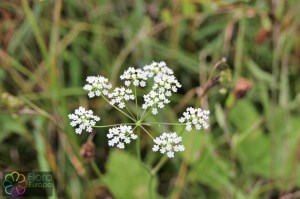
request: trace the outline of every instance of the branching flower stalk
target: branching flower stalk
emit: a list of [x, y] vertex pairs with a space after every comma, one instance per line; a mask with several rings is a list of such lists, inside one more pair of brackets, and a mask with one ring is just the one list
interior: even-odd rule
[[[173, 158], [176, 153], [184, 151], [185, 147], [181, 143], [183, 138], [175, 132], [163, 132], [159, 137], [155, 137], [146, 129], [154, 125], [168, 125], [172, 126], [179, 125], [185, 126], [186, 131], [206, 129], [208, 128], [209, 111], [198, 108], [189, 107], [183, 114], [178, 123], [156, 122], [145, 121], [149, 115], [157, 115], [170, 101], [172, 94], [178, 91], [181, 86], [174, 74], [173, 70], [168, 67], [165, 62], [154, 62], [141, 68], [136, 68], [130, 67], [119, 77], [125, 83], [117, 87], [113, 88], [108, 79], [102, 76], [91, 76], [86, 78], [87, 84], [83, 87], [88, 93], [88, 98], [101, 97], [114, 108], [133, 122], [127, 123], [100, 125], [95, 124], [100, 121], [100, 117], [94, 115], [93, 111], [80, 107], [72, 114], [68, 115], [71, 122], [71, 126], [76, 127], [75, 132], [80, 135], [83, 131], [92, 132], [92, 128], [108, 128], [107, 135], [108, 141], [108, 145], [123, 149], [133, 141], [136, 141], [137, 154], [140, 160], [140, 133], [146, 133], [153, 141], [152, 151], [162, 153], [164, 157]], [[139, 102], [138, 95], [140, 89], [146, 88], [151, 84], [150, 91], [143, 96], [143, 103]], [[134, 110], [128, 105], [133, 102], [135, 103]]]

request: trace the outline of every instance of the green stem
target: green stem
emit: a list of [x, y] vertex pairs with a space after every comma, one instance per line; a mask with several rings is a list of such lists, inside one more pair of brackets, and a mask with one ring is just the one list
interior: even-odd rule
[[110, 103], [108, 99], [103, 95], [101, 95], [106, 102], [108, 103], [120, 112], [135, 122], [136, 122], [134, 118], [130, 116], [126, 113], [117, 107], [111, 104]]
[[125, 105], [126, 108], [128, 112], [131, 116], [133, 119], [134, 117], [134, 116], [128, 107]]
[[[145, 111], [148, 109], [145, 109], [141, 117], [140, 121], [141, 121], [145, 120], [148, 116], [148, 115], [152, 110], [154, 108], [152, 108], [148, 111], [147, 112]], [[146, 114], [144, 113], [146, 112]], [[144, 117], [143, 118], [143, 116], [144, 116]]]
[[141, 161], [140, 146], [140, 127], [137, 127], [137, 136], [138, 136], [136, 144], [136, 150], [139, 161]]
[[33, 14], [33, 13], [30, 8], [29, 3], [27, 0], [22, 0], [22, 5], [27, 19], [30, 25], [31, 25], [32, 31], [36, 39], [38, 45], [41, 51], [41, 53], [45, 61], [46, 61], [46, 65], [50, 66], [49, 65], [49, 59], [46, 45], [43, 39], [43, 37], [40, 30], [38, 26], [38, 21], [37, 23], [36, 18]]
[[151, 134], [142, 126], [140, 127], [154, 140], [153, 136], [151, 136]]
[[183, 128], [182, 129], [178, 134], [180, 137], [182, 135], [185, 130], [185, 127]]
[[[147, 109], [144, 110], [141, 117], [140, 121], [142, 121], [147, 118], [147, 115], [151, 112], [153, 108], [158, 108], [153, 106], [157, 105], [157, 103], [156, 103], [150, 108], [152, 109], [148, 109], [150, 110], [146, 112]], [[143, 116], [144, 116], [144, 117], [143, 118]]]
[[154, 175], [156, 174], [165, 163], [168, 159], [169, 158], [165, 155], [164, 155], [157, 164], [151, 171], [151, 174]]
[[143, 119], [143, 117], [147, 109], [144, 109], [144, 110], [140, 118], [140, 121], [144, 120]]
[[100, 170], [95, 161], [94, 159], [91, 163], [91, 165], [94, 171], [98, 177], [98, 178], [102, 179], [103, 175]]
[[181, 123], [167, 123], [161, 122], [163, 123], [157, 122], [148, 122], [146, 123], [141, 123], [144, 125], [153, 125], [151, 124], [158, 125], [172, 125], [176, 126], [177, 125], [178, 126], [182, 126], [187, 124]]
[[136, 109], [136, 118], [138, 121], [138, 109], [137, 96], [136, 86], [134, 86], [135, 99]]
[[[153, 190], [152, 186], [154, 177], [154, 175], [151, 175], [150, 178], [148, 186], [148, 189], [149, 199], [152, 199], [153, 198], [152, 193], [152, 188]], [[150, 174], [152, 174], [151, 172]]]
[[115, 126], [124, 125], [135, 125], [135, 123], [120, 123], [118, 124], [105, 125], [99, 126], [94, 126], [92, 127], [99, 128], [103, 128]]

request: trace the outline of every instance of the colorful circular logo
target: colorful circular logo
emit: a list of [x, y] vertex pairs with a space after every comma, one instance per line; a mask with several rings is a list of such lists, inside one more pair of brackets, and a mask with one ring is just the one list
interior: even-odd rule
[[19, 173], [15, 171], [7, 174], [6, 173], [3, 179], [2, 185], [6, 194], [11, 196], [16, 197], [25, 193], [27, 186], [28, 186], [28, 182], [23, 174], [19, 174]]

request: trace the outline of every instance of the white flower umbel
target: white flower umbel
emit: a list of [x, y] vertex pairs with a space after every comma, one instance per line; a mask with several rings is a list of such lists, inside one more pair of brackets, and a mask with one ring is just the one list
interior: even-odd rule
[[178, 81], [174, 75], [168, 75], [163, 73], [159, 73], [155, 76], [154, 77], [154, 82], [155, 82], [152, 88], [154, 90], [158, 90], [159, 93], [165, 93], [166, 96], [171, 96], [172, 92], [177, 92], [178, 88], [182, 87], [181, 86], [181, 85]]
[[121, 88], [117, 87], [116, 87], [113, 92], [108, 94], [108, 96], [111, 100], [110, 103], [111, 105], [118, 104], [118, 107], [122, 109], [123, 108], [125, 107], [125, 101], [132, 100], [136, 99], [135, 98], [135, 96], [131, 93], [133, 93], [131, 89], [129, 89], [122, 87]]
[[83, 89], [88, 91], [88, 95], [91, 99], [92, 98], [96, 96], [100, 96], [101, 94], [105, 96], [107, 96], [109, 92], [109, 90], [112, 86], [108, 81], [108, 79], [102, 76], [90, 76], [85, 80], [89, 83], [83, 87]]
[[147, 65], [143, 67], [144, 71], [145, 71], [149, 72], [147, 73], [148, 77], [152, 78], [153, 77], [159, 73], [162, 73], [168, 75], [173, 75], [173, 70], [167, 67], [166, 63], [162, 61], [163, 62], [153, 62], [149, 65]]
[[182, 142], [182, 137], [178, 136], [174, 131], [174, 133], [170, 132], [171, 133], [164, 133], [158, 137], [154, 139], [154, 143], [155, 143], [152, 149], [155, 152], [159, 151], [160, 153], [165, 154], [170, 158], [173, 158], [174, 156], [174, 152], [184, 151], [185, 149], [186, 148], [182, 145], [180, 145], [181, 140]]
[[[84, 131], [90, 132], [95, 128], [110, 128], [107, 134], [109, 146], [115, 146], [122, 149], [133, 140], [137, 139], [137, 150], [140, 149], [140, 133], [142, 128], [154, 141], [153, 151], [161, 153], [170, 158], [174, 157], [175, 152], [183, 151], [186, 149], [181, 144], [182, 138], [175, 133], [165, 133], [155, 138], [147, 130], [144, 126], [161, 125], [180, 125], [185, 127], [188, 132], [194, 129], [208, 128], [209, 111], [201, 110], [203, 109], [188, 108], [179, 122], [184, 124], [172, 123], [146, 122], [147, 117], [152, 114], [155, 115], [170, 102], [172, 94], [177, 92], [181, 85], [175, 76], [173, 70], [167, 66], [166, 62], [154, 62], [141, 68], [137, 68], [129, 67], [119, 78], [124, 81], [124, 86], [117, 86], [113, 89], [107, 78], [100, 76], [90, 76], [86, 78], [87, 83], [83, 89], [87, 91], [90, 98], [100, 96], [122, 114], [131, 120], [132, 123], [124, 123], [103, 125], [95, 126], [100, 119], [99, 117], [93, 115], [93, 112], [80, 107], [74, 113], [69, 115], [71, 122], [71, 126], [76, 127], [76, 133], [80, 134]], [[139, 95], [143, 93], [143, 102], [139, 103]], [[145, 92], [140, 92], [141, 87], [148, 87]], [[130, 105], [129, 100], [135, 100], [135, 107], [132, 102]], [[136, 111], [131, 111], [134, 107]], [[141, 113], [140, 108], [144, 109]]]
[[206, 129], [210, 126], [209, 125], [207, 122], [208, 118], [209, 120], [209, 116], [210, 112], [207, 110], [203, 110], [200, 108], [194, 108], [190, 107], [188, 108], [187, 108], [186, 112], [183, 113], [183, 118], [182, 116], [179, 120], [180, 123], [185, 123], [186, 125], [186, 129], [187, 131], [191, 131], [193, 127], [193, 126], [198, 130], [199, 130], [203, 127], [205, 129]]
[[146, 85], [146, 81], [148, 78], [148, 73], [144, 71], [141, 69], [136, 69], [132, 67], [129, 67], [120, 77], [121, 80], [125, 80], [125, 84], [126, 86], [130, 86], [132, 83], [135, 86], [145, 87]]
[[73, 127], [78, 126], [75, 130], [75, 131], [77, 134], [81, 134], [83, 130], [87, 131], [88, 132], [92, 132], [92, 127], [95, 126], [96, 122], [100, 120], [101, 119], [97, 116], [94, 116], [92, 110], [86, 110], [85, 108], [81, 107], [79, 107], [79, 108], [75, 110], [74, 114], [69, 114], [68, 116], [71, 121], [71, 126]]
[[108, 139], [109, 137], [108, 145], [111, 146], [115, 146], [115, 144], [118, 148], [123, 149], [125, 148], [125, 144], [128, 144], [133, 140], [137, 139], [137, 135], [133, 133], [132, 127], [131, 126], [121, 125], [123, 126], [114, 127], [109, 129], [109, 133], [107, 135]]
[[166, 66], [165, 62], [153, 62], [153, 63], [144, 67], [144, 70], [148, 72], [148, 76], [152, 78], [153, 78], [154, 83], [152, 87], [152, 89], [148, 94], [144, 95], [144, 103], [142, 106], [143, 109], [147, 109], [148, 107], [152, 107], [152, 114], [157, 114], [157, 108], [162, 108], [171, 101], [168, 99], [172, 94], [172, 92], [177, 92], [178, 88], [182, 87], [181, 86], [181, 85], [173, 74], [172, 70]]
[[143, 109], [147, 109], [148, 107], [152, 107], [152, 114], [157, 114], [157, 107], [159, 108], [163, 108], [166, 103], [167, 105], [170, 101], [170, 100], [166, 98], [165, 94], [157, 92], [153, 90], [148, 93], [149, 94], [144, 95], [144, 101], [145, 101], [143, 105], [142, 106]]

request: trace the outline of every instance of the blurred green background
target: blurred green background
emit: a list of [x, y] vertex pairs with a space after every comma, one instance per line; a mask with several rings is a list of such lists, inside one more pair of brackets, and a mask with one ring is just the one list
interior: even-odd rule
[[[127, 199], [142, 198], [216, 198], [235, 199], [278, 198], [283, 199], [300, 198], [300, 77], [300, 2], [296, 0], [217, 0], [147, 1], [131, 0], [125, 1], [106, 0], [0, 0], [0, 7], [0, 143], [0, 171], [53, 171], [57, 187], [52, 198], [123, 198]], [[89, 134], [76, 135], [74, 129], [70, 127], [67, 115], [80, 105], [94, 110], [101, 118], [101, 124], [117, 123], [125, 119], [100, 99], [89, 100], [82, 88], [88, 75], [102, 75], [108, 77], [114, 85], [120, 82], [119, 75], [129, 66], [142, 66], [153, 61], [165, 61], [173, 70], [183, 86], [177, 94], [172, 97], [172, 103], [153, 119], [158, 121], [175, 122], [187, 106], [194, 106], [200, 102], [197, 93], [204, 85], [213, 66], [225, 56], [232, 73], [232, 82], [215, 85], [201, 101], [201, 107], [209, 107], [211, 112], [210, 131], [203, 132], [184, 133], [185, 152], [166, 162], [155, 177], [148, 172], [160, 159], [162, 155], [151, 152], [152, 140], [142, 135], [142, 157], [144, 164], [140, 163], [136, 157], [134, 144], [122, 151], [107, 146], [106, 129], [98, 129], [93, 141], [95, 145], [95, 164], [85, 162], [79, 151], [88, 138]], [[162, 126], [151, 130], [154, 135], [177, 129]], [[97, 173], [96, 163], [103, 174]]]

